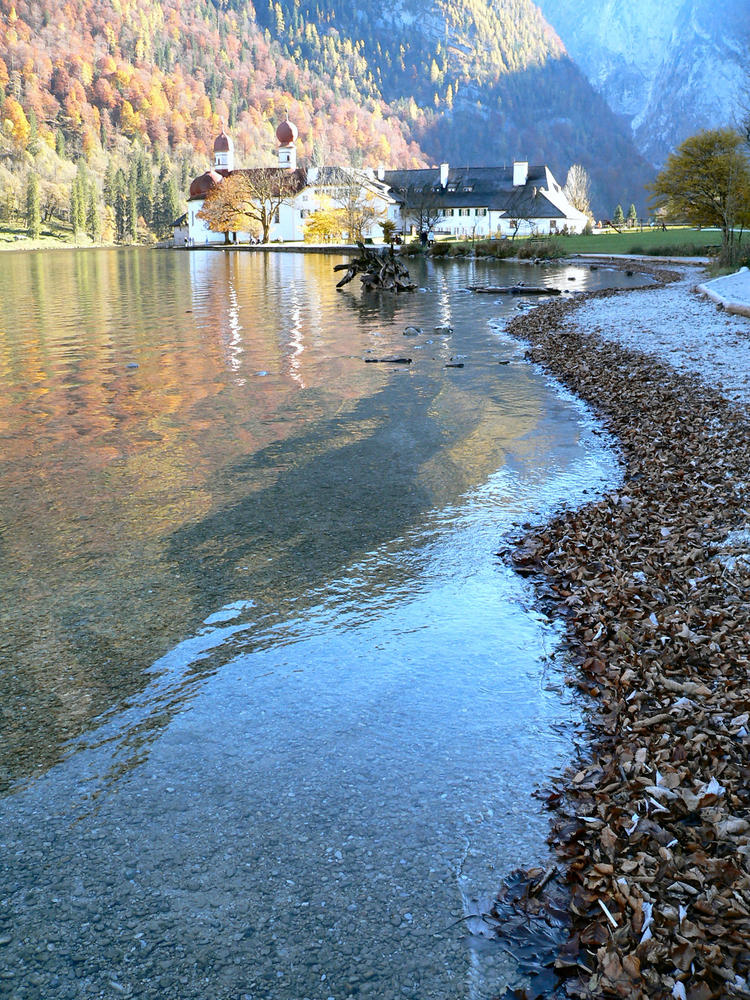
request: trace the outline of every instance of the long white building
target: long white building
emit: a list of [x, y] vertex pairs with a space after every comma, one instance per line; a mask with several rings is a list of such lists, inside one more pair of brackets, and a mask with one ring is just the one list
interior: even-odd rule
[[563, 232], [581, 232], [588, 222], [587, 217], [572, 206], [547, 166], [530, 166], [526, 161], [516, 161], [508, 167], [451, 167], [446, 162], [435, 168], [384, 171], [383, 178], [393, 196], [400, 202], [403, 225], [433, 231], [435, 235], [485, 238]]

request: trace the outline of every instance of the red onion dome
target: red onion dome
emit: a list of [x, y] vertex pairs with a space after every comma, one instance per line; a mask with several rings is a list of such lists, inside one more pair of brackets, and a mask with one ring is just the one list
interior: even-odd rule
[[195, 199], [205, 198], [222, 180], [222, 175], [213, 170], [209, 170], [192, 181], [189, 191], [189, 199]]
[[289, 121], [288, 117], [277, 127], [276, 136], [279, 144], [283, 146], [292, 144], [296, 141], [298, 134], [298, 130], [296, 126]]
[[215, 153], [233, 151], [233, 143], [230, 137], [226, 133], [222, 125], [222, 132], [215, 138], [213, 149]]

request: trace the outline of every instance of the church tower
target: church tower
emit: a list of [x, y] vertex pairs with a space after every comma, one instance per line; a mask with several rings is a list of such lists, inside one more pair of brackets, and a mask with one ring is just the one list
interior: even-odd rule
[[215, 139], [213, 148], [214, 152], [213, 170], [226, 175], [232, 172], [234, 168], [234, 146], [232, 141], [225, 131], [223, 121], [222, 123], [221, 133]]
[[286, 112], [284, 121], [278, 127], [276, 131], [276, 136], [280, 145], [278, 150], [279, 166], [284, 169], [292, 170], [296, 170], [296, 141], [298, 134], [297, 127], [289, 121], [288, 112]]

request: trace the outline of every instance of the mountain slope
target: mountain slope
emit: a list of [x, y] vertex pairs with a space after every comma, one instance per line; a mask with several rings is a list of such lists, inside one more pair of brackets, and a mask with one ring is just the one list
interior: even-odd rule
[[750, 4], [745, 0], [670, 0], [608, 0], [588, 6], [583, 19], [579, 0], [537, 0], [539, 6], [564, 42], [569, 53], [615, 112], [629, 117], [635, 143], [650, 161], [661, 166], [669, 152], [688, 136], [704, 128], [713, 128], [733, 124], [743, 90], [750, 85], [746, 56], [750, 46]]
[[[354, 86], [360, 95], [380, 97], [400, 110], [428, 158], [481, 166], [521, 158], [547, 162], [562, 183], [572, 162], [582, 162], [591, 176], [594, 210], [609, 215], [617, 201], [644, 203], [643, 186], [654, 172], [633, 146], [626, 123], [616, 116], [567, 56], [559, 39], [531, 0], [402, 0], [388, 8], [365, 0], [356, 6], [336, 0], [261, 0], [257, 10], [258, 23], [290, 59], [302, 60], [316, 76], [325, 76], [344, 56], [348, 73], [337, 82]], [[240, 8], [243, 0], [232, 0]]]
[[[571, 162], [581, 162], [591, 174], [595, 212], [608, 215], [616, 201], [638, 203], [650, 169], [634, 149], [626, 125], [612, 113], [565, 53], [561, 42], [532, 0], [397, 0], [394, 6], [363, 0], [356, 5], [335, 0], [207, 0], [0, 0], [0, 101], [7, 156], [52, 145], [69, 158], [84, 157], [93, 166], [125, 152], [131, 143], [187, 159], [186, 149], [206, 162], [222, 117], [233, 134], [239, 163], [264, 164], [274, 159], [274, 129], [286, 106], [299, 129], [299, 159], [412, 167], [440, 159], [475, 165], [507, 162], [518, 157], [548, 162], [561, 183]], [[16, 154], [15, 169], [27, 170], [24, 158]]]

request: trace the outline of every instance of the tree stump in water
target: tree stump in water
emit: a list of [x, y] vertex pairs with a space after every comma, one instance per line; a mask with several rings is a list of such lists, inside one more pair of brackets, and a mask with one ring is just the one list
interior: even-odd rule
[[398, 292], [415, 290], [417, 286], [411, 280], [408, 270], [395, 255], [392, 244], [387, 253], [367, 248], [361, 243], [357, 243], [360, 253], [347, 264], [335, 265], [334, 271], [346, 270], [346, 274], [338, 282], [336, 287], [340, 288], [349, 283], [359, 273], [363, 289], [374, 290], [380, 289]]

